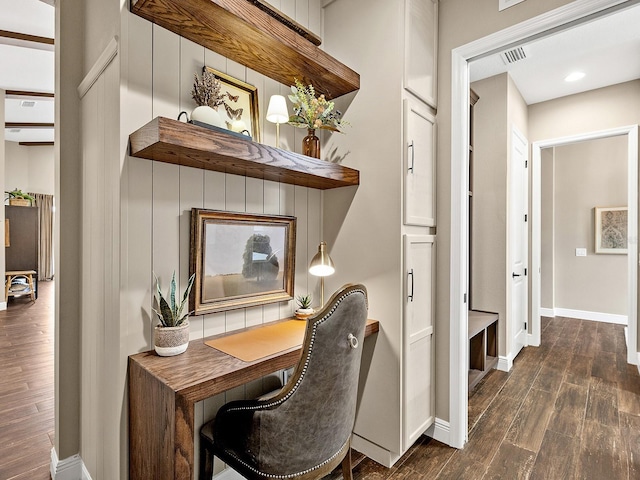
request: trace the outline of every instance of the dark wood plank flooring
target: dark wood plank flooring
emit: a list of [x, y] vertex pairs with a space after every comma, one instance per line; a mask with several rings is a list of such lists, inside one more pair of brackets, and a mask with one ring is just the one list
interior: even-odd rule
[[627, 364], [623, 326], [557, 317], [553, 319], [543, 318], [542, 345], [538, 347], [526, 347], [518, 356], [510, 373], [493, 370], [469, 394], [469, 441], [463, 450], [458, 451], [428, 437], [423, 437], [391, 468], [386, 468], [354, 451], [354, 480], [446, 480], [533, 479], [538, 480], [587, 479], [629, 480], [640, 479], [640, 376], [636, 367]]
[[54, 282], [39, 282], [38, 300], [31, 302], [28, 296], [10, 298], [6, 311], [0, 311], [0, 480], [49, 480], [50, 457], [54, 432]]
[[[354, 479], [381, 480], [480, 479], [591, 479], [640, 479], [640, 378], [636, 366], [627, 365], [623, 326], [559, 318], [543, 320], [542, 347], [526, 347], [516, 359], [511, 373], [492, 371], [469, 394], [469, 442], [463, 450], [458, 451], [424, 436], [391, 468], [386, 468], [354, 451]], [[54, 283], [41, 282], [38, 300], [34, 304], [25, 299], [10, 300], [8, 311], [0, 312], [0, 480], [48, 480], [54, 427], [53, 404], [54, 387], [53, 356], [54, 319]]]

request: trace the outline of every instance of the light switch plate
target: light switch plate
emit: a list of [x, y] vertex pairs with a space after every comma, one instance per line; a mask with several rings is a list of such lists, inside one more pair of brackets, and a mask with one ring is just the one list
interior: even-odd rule
[[575, 251], [575, 255], [578, 257], [586, 257], [587, 255], [587, 249], [585, 248], [576, 248]]

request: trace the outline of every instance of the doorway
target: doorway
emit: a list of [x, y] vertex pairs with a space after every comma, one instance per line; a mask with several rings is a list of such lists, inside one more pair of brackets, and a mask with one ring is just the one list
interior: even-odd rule
[[[627, 141], [627, 183], [628, 229], [627, 238], [634, 239], [638, 236], [638, 126], [634, 125], [587, 133], [577, 135], [540, 141], [532, 143], [532, 244], [531, 267], [532, 272], [539, 272], [532, 279], [532, 330], [530, 336], [532, 345], [540, 345], [541, 328], [540, 321], [541, 295], [541, 278], [540, 273], [542, 261], [541, 248], [541, 239], [542, 229], [541, 224], [542, 174], [541, 170], [543, 149], [571, 145], [587, 141], [621, 136], [625, 136]], [[637, 364], [637, 276], [636, 267], [638, 260], [637, 248], [628, 248], [627, 261], [627, 286], [628, 290], [627, 307], [627, 362], [631, 364]]]
[[[451, 318], [457, 320], [450, 323], [449, 390], [449, 444], [457, 448], [462, 448], [466, 442], [468, 433], [467, 405], [468, 389], [466, 373], [468, 366], [468, 320], [466, 300], [467, 270], [468, 261], [466, 243], [468, 232], [467, 189], [469, 121], [469, 62], [475, 58], [522, 43], [529, 39], [546, 35], [596, 16], [621, 2], [613, 0], [597, 0], [590, 2], [574, 2], [509, 28], [452, 50], [451, 61], [451, 198], [450, 289], [449, 308]], [[629, 319], [629, 338], [633, 337], [634, 344], [636, 331], [635, 319]], [[534, 314], [532, 327], [536, 328]], [[533, 285], [540, 280], [533, 278]], [[531, 273], [536, 273], [532, 268]]]

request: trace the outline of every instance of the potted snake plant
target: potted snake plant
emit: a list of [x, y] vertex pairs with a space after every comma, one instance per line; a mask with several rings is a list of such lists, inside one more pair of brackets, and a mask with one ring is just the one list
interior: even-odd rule
[[189, 339], [189, 323], [188, 318], [191, 312], [183, 313], [184, 308], [188, 301], [190, 291], [193, 285], [195, 274], [190, 277], [186, 288], [180, 301], [176, 298], [176, 289], [175, 272], [174, 270], [167, 298], [163, 295], [161, 288], [160, 282], [154, 272], [156, 284], [156, 297], [155, 297], [157, 308], [152, 308], [159, 322], [154, 331], [154, 347], [157, 354], [161, 356], [172, 356], [180, 354], [187, 350]]

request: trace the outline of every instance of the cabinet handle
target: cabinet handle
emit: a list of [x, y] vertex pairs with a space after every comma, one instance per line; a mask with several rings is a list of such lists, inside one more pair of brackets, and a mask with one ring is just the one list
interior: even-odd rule
[[517, 273], [513, 272], [512, 275], [513, 278], [518, 277], [522, 276], [519, 274], [515, 274]]
[[410, 144], [408, 146], [411, 150], [411, 161], [410, 165], [412, 165], [407, 170], [413, 174], [414, 170], [414, 153], [415, 151], [413, 139]]
[[414, 296], [414, 276], [413, 269], [412, 269], [408, 272], [408, 276], [412, 277], [411, 278], [411, 283], [410, 294], [408, 295], [408, 299], [412, 302], [413, 302]]

